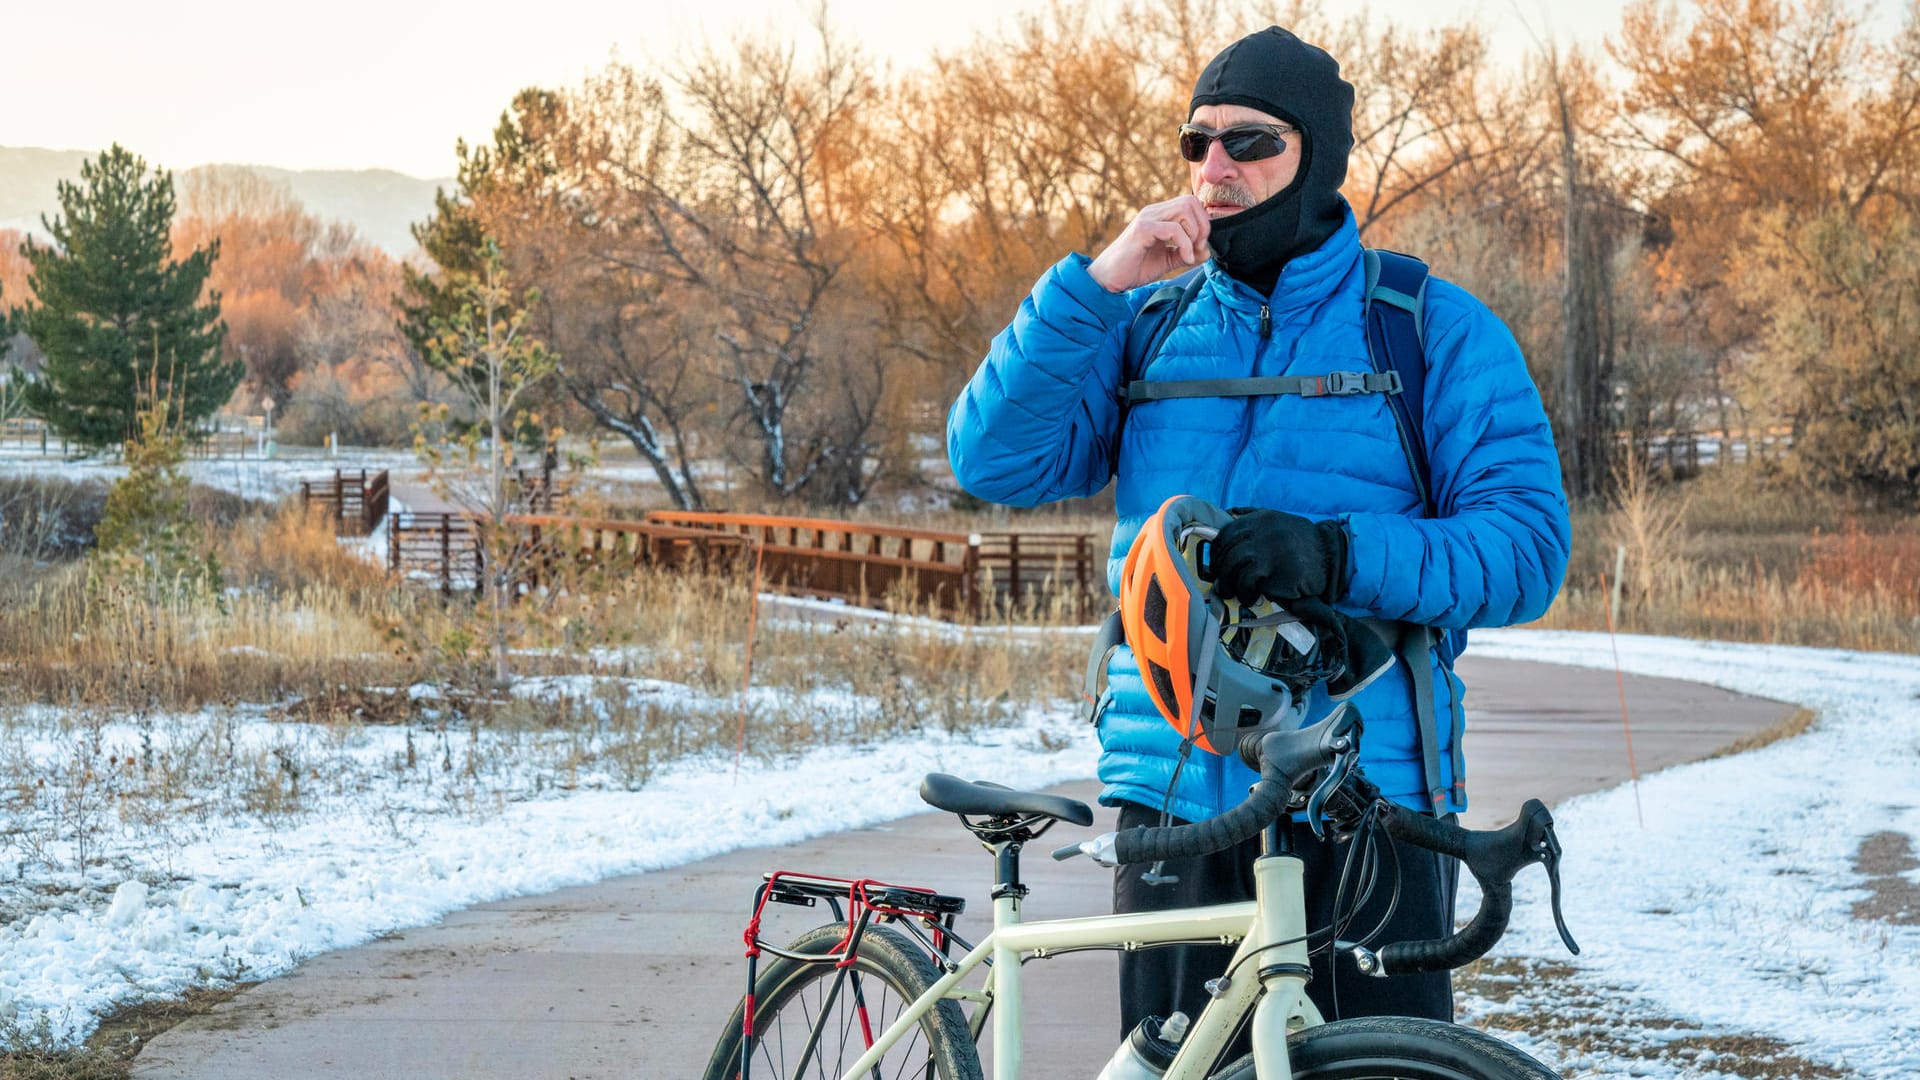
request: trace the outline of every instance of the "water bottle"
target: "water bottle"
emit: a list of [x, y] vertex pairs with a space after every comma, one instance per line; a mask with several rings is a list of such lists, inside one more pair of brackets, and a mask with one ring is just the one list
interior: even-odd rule
[[1122, 1043], [1098, 1076], [1097, 1080], [1157, 1080], [1164, 1075], [1177, 1053], [1179, 1045], [1189, 1026], [1189, 1019], [1184, 1013], [1176, 1011], [1164, 1020], [1150, 1016], [1142, 1020]]

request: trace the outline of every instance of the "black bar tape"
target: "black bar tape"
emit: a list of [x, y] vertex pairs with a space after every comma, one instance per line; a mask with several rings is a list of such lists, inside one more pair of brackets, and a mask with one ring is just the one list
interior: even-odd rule
[[1165, 828], [1137, 828], [1120, 832], [1115, 838], [1115, 857], [1123, 864], [1193, 857], [1221, 851], [1255, 835], [1267, 825], [1277, 820], [1285, 807], [1288, 791], [1282, 783], [1264, 777], [1252, 787], [1247, 799], [1230, 811], [1198, 823]]
[[1481, 957], [1496, 944], [1509, 925], [1512, 908], [1511, 880], [1521, 868], [1537, 860], [1529, 844], [1529, 830], [1537, 811], [1545, 812], [1538, 800], [1528, 800], [1515, 822], [1498, 830], [1476, 831], [1390, 803], [1380, 803], [1379, 820], [1391, 836], [1463, 861], [1478, 883], [1484, 895], [1479, 909], [1467, 926], [1447, 938], [1390, 944], [1380, 949], [1380, 958], [1388, 974], [1409, 974], [1458, 968]]
[[1512, 907], [1512, 888], [1510, 883], [1483, 883], [1483, 902], [1467, 927], [1444, 939], [1410, 942], [1397, 942], [1384, 946], [1378, 953], [1383, 966], [1389, 976], [1457, 969], [1485, 955], [1503, 936], [1509, 924]]

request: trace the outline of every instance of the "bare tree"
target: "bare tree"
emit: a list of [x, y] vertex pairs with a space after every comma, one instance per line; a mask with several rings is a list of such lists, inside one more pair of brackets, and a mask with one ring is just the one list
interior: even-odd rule
[[[630, 225], [645, 229], [648, 249], [633, 267], [657, 275], [668, 292], [697, 296], [705, 309], [699, 316], [720, 354], [714, 373], [732, 388], [733, 422], [758, 450], [740, 459], [767, 494], [780, 498], [802, 494], [838, 501], [864, 498], [867, 467], [883, 384], [822, 377], [849, 358], [827, 352], [823, 322], [831, 308], [844, 320], [860, 321], [863, 305], [843, 302], [858, 283], [847, 271], [861, 250], [855, 209], [864, 201], [867, 122], [879, 93], [869, 65], [820, 22], [813, 57], [804, 64], [792, 46], [742, 41], [726, 54], [710, 50], [691, 61], [668, 86], [632, 78], [629, 100], [648, 105], [659, 123], [639, 131], [609, 165], [629, 191]], [[816, 479], [830, 472], [840, 478], [830, 495], [813, 490]], [[842, 350], [862, 340], [851, 331], [839, 337]]]

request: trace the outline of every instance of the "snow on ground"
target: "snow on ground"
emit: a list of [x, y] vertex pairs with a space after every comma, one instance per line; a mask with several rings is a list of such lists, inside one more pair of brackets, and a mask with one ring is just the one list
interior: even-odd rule
[[[237, 494], [247, 499], [275, 500], [298, 492], [301, 481], [329, 478], [335, 468], [352, 471], [366, 469], [416, 473], [423, 467], [412, 450], [343, 449], [337, 458], [306, 448], [282, 448], [275, 457], [190, 458], [181, 468], [193, 483]], [[97, 478], [111, 484], [126, 474], [125, 466], [105, 456], [66, 460], [59, 457], [0, 456], [8, 473], [20, 475], [54, 476], [76, 481]]]
[[[1867, 894], [1851, 860], [1863, 838], [1886, 830], [1920, 837], [1920, 656], [1621, 636], [1619, 662], [1628, 672], [1690, 680], [1804, 705], [1820, 713], [1812, 732], [1745, 754], [1679, 767], [1642, 779], [1637, 798], [1631, 785], [1572, 800], [1553, 811], [1564, 850], [1563, 883], [1567, 921], [1584, 950], [1576, 963], [1582, 984], [1606, 986], [1626, 1003], [1616, 1020], [1631, 1034], [1640, 1020], [1683, 1020], [1703, 1030], [1771, 1035], [1802, 1057], [1871, 1078], [1920, 1076], [1920, 927], [1857, 919], [1850, 909]], [[1604, 634], [1496, 630], [1473, 635], [1474, 655], [1610, 668], [1614, 655]], [[1515, 928], [1500, 947], [1503, 954], [1555, 961], [1567, 959], [1549, 918], [1545, 875], [1530, 871], [1517, 880]], [[1717, 1076], [1710, 1061], [1634, 1072], [1650, 1076]], [[1563, 1064], [1617, 1076], [1617, 1069], [1574, 1053]], [[1637, 1036], [1650, 1047], [1683, 1033], [1648, 1029]]]
[[[166, 833], [120, 829], [117, 845], [93, 853], [115, 869], [89, 893], [73, 872], [47, 866], [71, 862], [72, 842], [53, 839], [58, 820], [27, 830], [0, 811], [0, 872], [15, 879], [0, 885], [0, 910], [39, 907], [0, 926], [0, 1025], [78, 1039], [111, 1007], [212, 981], [271, 976], [320, 951], [348, 946], [473, 904], [686, 863], [737, 847], [781, 843], [917, 812], [917, 776], [931, 770], [997, 775], [1016, 785], [1045, 785], [1086, 773], [1094, 751], [1087, 727], [1067, 721], [1062, 708], [1027, 711], [1008, 726], [961, 736], [929, 731], [907, 746], [863, 745], [734, 768], [725, 752], [659, 769], [635, 792], [606, 771], [532, 778], [523, 763], [537, 755], [471, 745], [467, 734], [417, 735], [422, 768], [405, 768], [407, 729], [371, 726], [351, 733], [260, 718], [177, 717], [160, 723], [113, 720], [81, 740], [93, 769], [134, 768], [150, 740], [166, 745], [204, 731], [239, 744], [237, 762], [302, 762], [317, 811], [289, 819], [242, 809], [261, 800], [248, 792], [204, 802], [236, 808], [220, 819], [195, 822], [190, 811]], [[29, 759], [56, 783], [71, 776], [72, 741], [56, 738], [63, 719], [43, 708], [12, 717], [2, 755]], [[674, 684], [627, 679], [626, 693], [655, 696], [668, 706], [734, 708]], [[846, 710], [871, 706], [858, 701], [780, 700], [774, 691], [755, 691], [754, 712]], [[533, 698], [595, 692], [577, 680], [528, 680], [518, 691]], [[36, 898], [47, 886], [67, 891], [52, 899]], [[93, 842], [107, 844], [104, 818]], [[57, 804], [45, 817], [73, 813]]]
[[[332, 752], [324, 812], [284, 821], [240, 811], [194, 823], [165, 843], [128, 843], [109, 860], [118, 876], [0, 926], [0, 1013], [77, 1037], [112, 1005], [210, 980], [274, 975], [317, 951], [342, 947], [479, 902], [685, 863], [735, 847], [786, 842], [917, 812], [916, 778], [933, 768], [1029, 786], [1087, 776], [1095, 756], [1089, 733], [1064, 704], [1022, 712], [1005, 727], [961, 736], [935, 732], [734, 769], [725, 752], [660, 768], [635, 792], [610, 774], [579, 773], [563, 788], [523, 772], [539, 755], [463, 753], [464, 734], [417, 751], [452, 763], [440, 780], [406, 781], [406, 728], [367, 728], [350, 734], [239, 716], [226, 737], [265, 755], [277, 739]], [[1696, 1032], [1771, 1035], [1808, 1060], [1877, 1079], [1920, 1074], [1920, 928], [1855, 919], [1850, 907], [1866, 894], [1850, 860], [1862, 837], [1889, 830], [1920, 835], [1920, 657], [1621, 637], [1620, 662], [1627, 671], [1699, 681], [1813, 706], [1822, 716], [1811, 733], [1757, 751], [1669, 770], [1630, 787], [1576, 799], [1555, 810], [1564, 847], [1567, 918], [1585, 950], [1569, 983], [1601, 992], [1602, 1012], [1577, 1026], [1614, 1029], [1613, 1041], [1597, 1048], [1509, 1036], [1576, 1076], [1722, 1077], [1710, 1050], [1655, 1054]], [[1475, 634], [1477, 655], [1605, 667], [1614, 663], [1606, 635], [1507, 631]], [[1548, 914], [1544, 874], [1528, 870], [1503, 956], [1565, 962]], [[676, 685], [629, 680], [624, 691], [696, 708], [733, 707]], [[97, 736], [107, 758], [142, 754], [140, 725], [116, 719]], [[524, 695], [585, 694], [586, 685], [552, 679], [523, 685]], [[46, 884], [23, 860], [0, 896]], [[759, 700], [759, 707], [833, 708], [820, 697]], [[474, 758], [487, 763], [462, 799], [451, 792]], [[1498, 1003], [1472, 1000], [1464, 1010], [1503, 1026]], [[13, 730], [68, 722], [47, 712], [14, 719]], [[30, 756], [38, 743], [23, 735], [0, 754]], [[1535, 1000], [1553, 1008], [1557, 991], [1543, 986]], [[159, 736], [190, 739], [192, 723]]]

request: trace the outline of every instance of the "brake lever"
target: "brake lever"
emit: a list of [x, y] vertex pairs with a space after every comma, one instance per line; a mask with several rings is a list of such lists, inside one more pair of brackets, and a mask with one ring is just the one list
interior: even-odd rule
[[[1333, 760], [1307, 801], [1306, 812], [1308, 822], [1316, 838], [1324, 841], [1327, 837], [1323, 811], [1328, 800], [1341, 789], [1355, 769], [1357, 762], [1357, 753], [1352, 749], [1344, 749]], [[1352, 748], [1351, 740], [1343, 738], [1335, 741], [1337, 747], [1342, 741]]]
[[1562, 849], [1554, 830], [1551, 815], [1542, 804], [1529, 816], [1528, 845], [1535, 858], [1543, 864], [1549, 877], [1551, 906], [1555, 924], [1562, 941], [1573, 955], [1580, 955], [1580, 950], [1565, 921], [1562, 906], [1562, 889], [1559, 871]]

